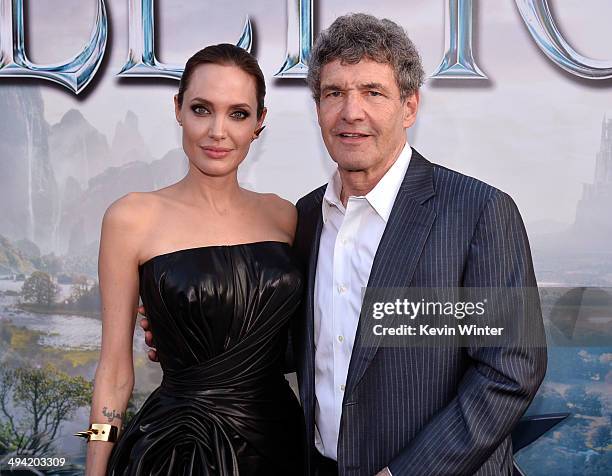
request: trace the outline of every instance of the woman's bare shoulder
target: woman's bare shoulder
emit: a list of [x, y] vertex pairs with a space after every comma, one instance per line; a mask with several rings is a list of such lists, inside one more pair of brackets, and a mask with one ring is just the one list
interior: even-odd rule
[[131, 192], [118, 199], [109, 206], [104, 215], [104, 222], [113, 225], [126, 226], [130, 228], [137, 228], [146, 224], [149, 220], [162, 205], [164, 200], [157, 190], [154, 192]]
[[128, 261], [139, 262], [143, 249], [150, 239], [152, 230], [155, 225], [157, 219], [163, 211], [164, 198], [160, 196], [158, 192], [131, 192], [112, 203], [105, 212], [102, 223], [101, 244], [101, 256], [119, 256]]
[[292, 241], [294, 236], [297, 220], [297, 210], [291, 202], [273, 193], [258, 193], [258, 200], [260, 205], [265, 212], [267, 216], [271, 217], [274, 221], [288, 236]]

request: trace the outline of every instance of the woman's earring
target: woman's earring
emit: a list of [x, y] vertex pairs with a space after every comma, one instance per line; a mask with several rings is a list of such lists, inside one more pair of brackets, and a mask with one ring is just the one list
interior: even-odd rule
[[266, 127], [266, 125], [264, 125], [254, 131], [254, 139], [258, 138], [261, 133]]
[[182, 122], [180, 121], [178, 121], [179, 126], [182, 127]]

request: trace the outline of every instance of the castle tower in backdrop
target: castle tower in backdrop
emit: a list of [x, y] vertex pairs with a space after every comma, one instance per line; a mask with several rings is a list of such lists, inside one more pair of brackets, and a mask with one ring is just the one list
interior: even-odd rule
[[592, 184], [584, 184], [582, 197], [577, 206], [576, 218], [573, 231], [583, 236], [588, 236], [593, 243], [602, 244], [606, 241], [611, 251], [612, 233], [612, 120], [604, 116], [602, 126], [600, 149], [596, 156], [596, 163], [594, 180]]
[[600, 150], [597, 154], [597, 158], [594, 185], [601, 184], [606, 184], [609, 186], [612, 182], [612, 119], [607, 119], [605, 115], [602, 124], [601, 141]]

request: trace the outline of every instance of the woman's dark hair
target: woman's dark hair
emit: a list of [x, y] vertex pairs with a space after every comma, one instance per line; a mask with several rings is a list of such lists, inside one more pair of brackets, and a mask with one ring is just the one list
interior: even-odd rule
[[229, 66], [233, 65], [237, 67], [254, 78], [256, 83], [257, 114], [257, 118], [260, 118], [264, 108], [264, 101], [266, 90], [264, 77], [256, 58], [244, 49], [235, 45], [225, 43], [223, 44], [211, 45], [195, 53], [187, 62], [179, 84], [177, 96], [178, 105], [182, 107], [184, 93], [188, 86], [191, 77], [195, 68], [203, 64], [213, 64]]

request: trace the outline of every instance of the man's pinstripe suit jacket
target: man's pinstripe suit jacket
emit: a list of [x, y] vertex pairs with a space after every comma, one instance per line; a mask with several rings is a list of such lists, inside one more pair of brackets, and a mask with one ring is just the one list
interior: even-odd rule
[[[388, 465], [393, 475], [494, 475], [511, 473], [512, 463], [511, 431], [533, 398], [545, 374], [546, 356], [544, 331], [538, 303], [536, 313], [517, 312], [515, 316], [521, 330], [521, 347], [495, 348], [394, 348], [377, 345], [360, 345], [359, 333], [364, 332], [362, 314], [350, 363], [343, 404], [338, 447], [339, 474], [371, 476]], [[480, 181], [432, 163], [414, 151], [373, 262], [368, 288], [409, 287], [535, 287], [536, 283], [527, 236], [517, 207], [508, 195]], [[292, 324], [292, 345], [311, 456], [314, 450], [314, 381], [313, 296], [318, 248], [322, 226], [321, 205], [325, 189], [324, 185], [299, 200], [297, 230], [294, 246], [307, 276], [303, 308]], [[310, 457], [306, 473], [314, 475], [314, 466]]]

